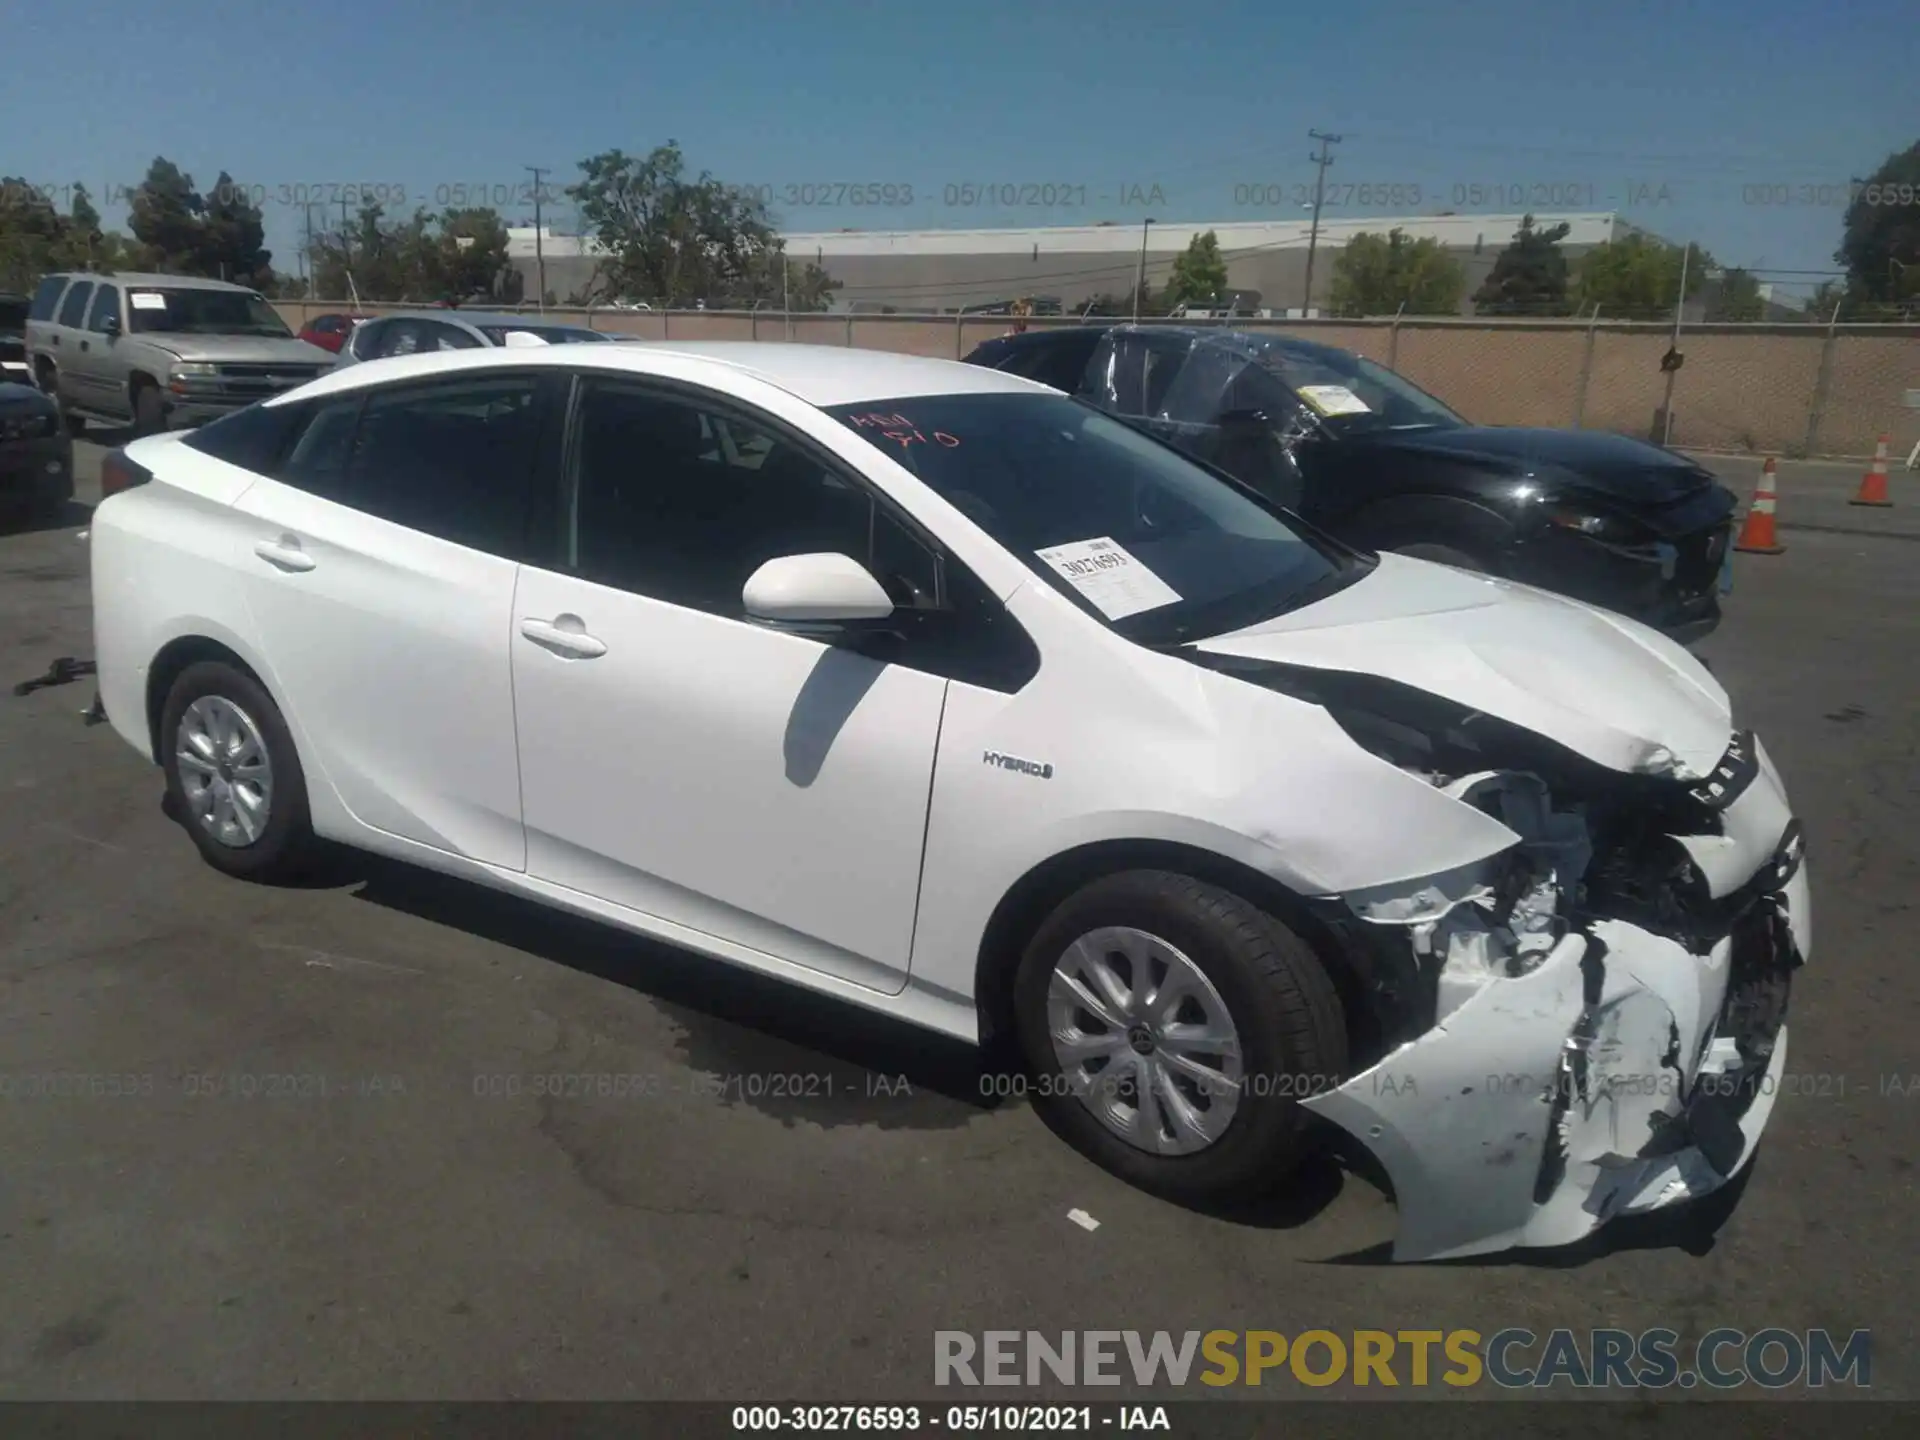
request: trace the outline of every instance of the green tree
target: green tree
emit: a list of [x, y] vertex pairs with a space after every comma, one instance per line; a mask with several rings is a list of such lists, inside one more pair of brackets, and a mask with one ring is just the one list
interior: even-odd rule
[[1211, 230], [1193, 238], [1186, 249], [1174, 259], [1164, 297], [1170, 306], [1185, 304], [1203, 308], [1228, 288], [1228, 265], [1220, 249], [1216, 233]]
[[448, 298], [463, 300], [478, 296], [505, 303], [518, 303], [522, 294], [521, 278], [509, 261], [507, 227], [498, 213], [488, 207], [446, 210], [437, 220], [430, 249], [423, 247], [428, 273], [420, 276], [422, 286], [440, 288]]
[[1900, 318], [1910, 315], [1920, 302], [1920, 140], [1889, 157], [1857, 189], [1843, 219], [1843, 240], [1834, 258], [1848, 270], [1850, 296], [1876, 312], [1875, 318]]
[[0, 177], [0, 288], [18, 292], [31, 289], [41, 274], [65, 264], [64, 247], [68, 225], [45, 193], [17, 176]]
[[1493, 267], [1472, 298], [1477, 313], [1487, 315], [1564, 315], [1569, 313], [1569, 268], [1560, 244], [1571, 231], [1566, 221], [1543, 230], [1535, 228], [1533, 215], [1528, 214], [1506, 248], [1496, 257]]
[[1765, 317], [1766, 305], [1755, 277], [1744, 268], [1728, 268], [1708, 289], [1705, 316], [1709, 322], [1757, 322]]
[[713, 307], [749, 307], [756, 301], [777, 302], [785, 288], [778, 259], [779, 244], [765, 206], [752, 192], [720, 182], [706, 171], [689, 178], [678, 142], [671, 140], [639, 158], [614, 149], [581, 161], [582, 180], [566, 192], [578, 205], [584, 223], [606, 253], [601, 269], [602, 294], [684, 306], [700, 300]]
[[193, 273], [259, 288], [273, 284], [271, 253], [264, 247], [264, 226], [260, 210], [249, 200], [246, 187], [237, 183], [223, 169], [211, 193], [203, 199], [198, 238], [192, 259]]
[[1806, 305], [1807, 319], [1824, 323], [1856, 319], [1861, 309], [1860, 300], [1843, 281], [1827, 280], [1820, 283], [1810, 295]]
[[315, 236], [309, 263], [315, 297], [425, 303], [481, 299], [490, 303], [518, 304], [522, 297], [522, 279], [508, 260], [506, 227], [498, 213], [488, 208], [448, 209], [437, 216], [422, 207], [403, 219], [389, 220], [380, 204], [366, 204], [346, 228]]
[[110, 238], [102, 231], [100, 217], [84, 185], [76, 183], [73, 188], [59, 263], [66, 267], [78, 269], [111, 269], [118, 250], [117, 237]]
[[1356, 234], [1340, 252], [1333, 265], [1331, 308], [1342, 316], [1393, 315], [1403, 307], [1409, 315], [1457, 314], [1465, 288], [1463, 267], [1433, 238], [1410, 239], [1398, 228], [1384, 236], [1374, 233]]
[[1614, 319], [1666, 319], [1672, 316], [1679, 290], [1683, 255], [1686, 259], [1686, 297], [1693, 298], [1707, 283], [1707, 271], [1715, 266], [1711, 256], [1695, 244], [1684, 249], [1637, 232], [1617, 241], [1602, 242], [1581, 260], [1577, 294], [1582, 311], [1598, 305], [1603, 316]]
[[192, 178], [164, 157], [155, 157], [143, 182], [131, 193], [129, 229], [143, 249], [142, 263], [170, 273], [195, 273], [202, 250], [202, 219], [206, 208], [204, 198], [195, 190]]

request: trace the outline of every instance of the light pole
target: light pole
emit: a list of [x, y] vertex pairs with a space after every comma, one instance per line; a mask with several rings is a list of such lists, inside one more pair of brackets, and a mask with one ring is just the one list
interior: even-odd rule
[[1155, 221], [1151, 216], [1143, 220], [1142, 234], [1135, 290], [1133, 300], [1133, 320], [1137, 323], [1141, 317], [1142, 294], [1145, 284], [1145, 262], [1149, 228]]

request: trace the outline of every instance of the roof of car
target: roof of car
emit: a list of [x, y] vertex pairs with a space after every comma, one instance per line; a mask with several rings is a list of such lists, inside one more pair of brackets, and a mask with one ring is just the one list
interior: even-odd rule
[[1224, 327], [1169, 324], [1135, 324], [1128, 322], [1111, 322], [1084, 325], [1054, 326], [1010, 336], [997, 337], [982, 344], [1011, 348], [1058, 343], [1066, 336], [1115, 331], [1131, 331], [1173, 338], [1187, 344], [1219, 345], [1256, 358], [1263, 352], [1277, 351], [1305, 360], [1325, 360], [1332, 357], [1350, 358], [1350, 353], [1338, 347], [1300, 338], [1294, 334], [1278, 331], [1248, 331]]
[[417, 309], [397, 310], [366, 318], [370, 321], [376, 319], [406, 318], [457, 321], [476, 326], [499, 326], [575, 330], [586, 331], [589, 327], [548, 319], [536, 313], [494, 312], [451, 307], [432, 308], [424, 307]]
[[552, 365], [644, 374], [656, 373], [660, 357], [685, 357], [753, 376], [819, 408], [872, 401], [964, 393], [1053, 393], [1049, 388], [1017, 376], [957, 361], [834, 346], [770, 342], [660, 342], [636, 345], [444, 351], [375, 360], [330, 372], [297, 392], [303, 396], [328, 394], [365, 385], [464, 370]]
[[253, 294], [258, 292], [252, 287], [201, 277], [140, 272], [69, 272], [67, 278], [128, 286], [175, 289], [197, 289], [227, 291]]

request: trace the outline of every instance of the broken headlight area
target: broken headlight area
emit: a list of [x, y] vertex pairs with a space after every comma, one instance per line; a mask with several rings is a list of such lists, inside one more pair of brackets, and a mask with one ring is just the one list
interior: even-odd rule
[[1361, 1073], [1306, 1106], [1350, 1131], [1386, 1168], [1402, 1214], [1396, 1259], [1434, 1258], [1577, 1240], [1610, 1218], [1711, 1192], [1745, 1165], [1772, 1106], [1771, 1076], [1784, 1064], [1787, 990], [1806, 943], [1807, 903], [1800, 830], [1751, 736], [1733, 736], [1726, 757], [1710, 775], [1617, 773], [1509, 724], [1369, 676], [1313, 674], [1310, 692], [1362, 747], [1500, 821], [1517, 839], [1505, 850], [1446, 873], [1329, 898], [1321, 909], [1360, 971], [1367, 1001], [1356, 1051]]

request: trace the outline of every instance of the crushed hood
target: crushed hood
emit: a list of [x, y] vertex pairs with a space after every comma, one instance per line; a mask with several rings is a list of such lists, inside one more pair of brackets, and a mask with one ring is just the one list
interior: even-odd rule
[[1537, 733], [1611, 770], [1695, 779], [1710, 773], [1733, 738], [1729, 697], [1706, 669], [1679, 645], [1632, 620], [1526, 586], [1386, 553], [1372, 574], [1317, 604], [1194, 644], [1197, 650], [1320, 670], [1373, 675], [1427, 692]]

